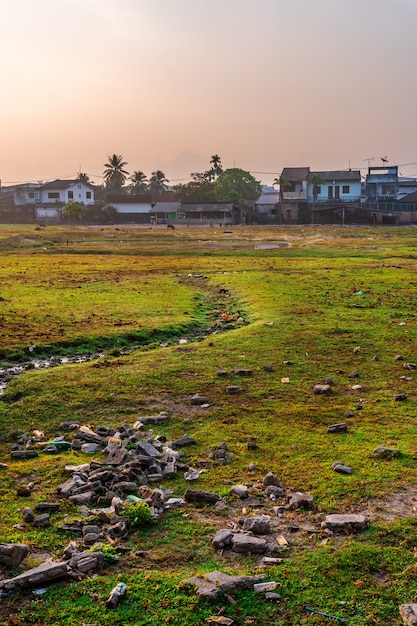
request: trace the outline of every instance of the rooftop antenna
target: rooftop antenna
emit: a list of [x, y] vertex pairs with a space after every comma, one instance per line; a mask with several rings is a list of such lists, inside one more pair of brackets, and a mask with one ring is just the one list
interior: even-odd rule
[[383, 164], [389, 163], [388, 162], [387, 156], [383, 157], [380, 157], [381, 160]]
[[368, 169], [370, 166], [370, 162], [376, 159], [374, 158], [376, 157], [369, 157], [371, 158], [366, 158], [362, 160], [369, 162], [368, 163]]

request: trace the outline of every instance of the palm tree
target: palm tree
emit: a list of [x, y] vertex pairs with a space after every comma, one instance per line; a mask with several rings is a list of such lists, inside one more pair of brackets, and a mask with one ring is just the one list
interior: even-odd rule
[[155, 170], [157, 171], [152, 172], [149, 182], [149, 191], [156, 193], [161, 193], [167, 190], [167, 184], [170, 182], [165, 178], [165, 174], [160, 170]]
[[130, 193], [134, 194], [148, 191], [148, 181], [145, 173], [141, 171], [134, 171], [130, 179], [132, 185], [130, 189]]
[[317, 198], [319, 191], [319, 187], [324, 184], [325, 184], [325, 180], [324, 182], [321, 177], [318, 173], [311, 173], [308, 177], [308, 182], [312, 185], [313, 197], [312, 224], [314, 220], [314, 214]]
[[129, 173], [123, 168], [128, 164], [123, 161], [123, 157], [119, 155], [114, 154], [108, 157], [108, 161], [104, 165], [104, 179], [107, 188], [113, 191], [120, 191], [126, 180]]
[[279, 193], [280, 215], [280, 221], [282, 224], [282, 212], [283, 198], [284, 188], [290, 184], [288, 180], [284, 177], [282, 173], [276, 178], [275, 178], [273, 182], [273, 186], [278, 185], [279, 187]]
[[77, 176], [77, 180], [84, 183], [89, 183], [89, 177], [86, 173], [80, 172], [79, 172]]
[[223, 170], [223, 168], [221, 162], [221, 158], [216, 154], [212, 156], [210, 160], [210, 164], [212, 165], [211, 171], [214, 177], [215, 178], [221, 174]]

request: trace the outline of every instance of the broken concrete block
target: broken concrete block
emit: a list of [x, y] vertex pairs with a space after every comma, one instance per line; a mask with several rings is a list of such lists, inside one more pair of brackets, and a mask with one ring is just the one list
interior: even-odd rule
[[26, 556], [29, 552], [28, 546], [24, 544], [8, 544], [0, 543], [0, 564], [4, 565], [7, 567], [12, 568], [17, 567]]
[[240, 553], [263, 554], [265, 551], [267, 543], [266, 539], [258, 537], [243, 533], [235, 533], [232, 539], [232, 545], [234, 551]]
[[417, 626], [417, 604], [404, 604], [399, 606], [399, 610], [401, 617], [403, 621], [406, 626]]
[[41, 585], [52, 580], [66, 576], [68, 572], [68, 568], [66, 562], [48, 560], [40, 565], [25, 572], [13, 578], [0, 581], [0, 590], [7, 591], [13, 590], [17, 588], [25, 588], [31, 586]]
[[348, 534], [362, 532], [368, 528], [368, 520], [363, 514], [333, 514], [327, 516], [321, 525], [323, 529], [330, 530], [335, 533]]

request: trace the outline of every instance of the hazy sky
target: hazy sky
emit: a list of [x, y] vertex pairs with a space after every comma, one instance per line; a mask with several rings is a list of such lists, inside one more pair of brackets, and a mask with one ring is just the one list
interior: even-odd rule
[[100, 184], [105, 160], [114, 153], [124, 156], [129, 172], [162, 169], [169, 180], [187, 179], [192, 171], [206, 169], [212, 154], [220, 154], [224, 167], [242, 167], [267, 184], [286, 166], [309, 166], [314, 170], [361, 168], [381, 164], [380, 157], [386, 157], [406, 175], [417, 175], [417, 0], [2, 0], [0, 51], [0, 178], [3, 183], [71, 178], [81, 169]]

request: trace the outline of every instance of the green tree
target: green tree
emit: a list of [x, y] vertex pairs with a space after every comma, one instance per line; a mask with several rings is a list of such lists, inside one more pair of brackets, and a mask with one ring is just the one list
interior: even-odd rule
[[324, 184], [325, 184], [325, 181], [321, 178], [319, 174], [315, 173], [311, 173], [308, 177], [308, 183], [312, 184], [313, 199], [312, 222], [312, 224], [314, 220], [314, 216], [315, 208], [319, 191], [319, 187]]
[[128, 164], [123, 161], [123, 157], [119, 155], [114, 154], [108, 157], [108, 161], [104, 165], [104, 179], [107, 189], [113, 191], [121, 191], [124, 184], [129, 174], [124, 168]]
[[278, 185], [279, 187], [279, 193], [280, 215], [280, 221], [282, 224], [282, 215], [283, 195], [286, 185], [287, 187], [290, 183], [289, 182], [282, 173], [278, 176], [278, 177], [274, 179], [273, 184], [273, 186]]
[[82, 204], [73, 200], [69, 200], [64, 207], [64, 214], [71, 222], [71, 218], [75, 224], [76, 219], [80, 220], [85, 213], [86, 207]]
[[176, 200], [187, 202], [197, 202], [214, 200], [214, 183], [208, 179], [205, 173], [197, 172], [191, 174], [192, 181], [184, 184], [179, 184], [174, 187], [175, 195]]
[[142, 193], [148, 191], [148, 181], [145, 173], [141, 171], [135, 171], [130, 178], [132, 184], [130, 188], [130, 193], [133, 194]]
[[221, 173], [223, 172], [223, 168], [221, 163], [221, 159], [217, 154], [212, 156], [210, 160], [210, 164], [212, 165], [211, 169], [206, 172], [205, 175], [209, 180], [216, 180]]
[[169, 182], [166, 178], [164, 173], [160, 170], [155, 170], [157, 171], [152, 172], [149, 182], [149, 191], [159, 194], [167, 191], [168, 187], [167, 186]]
[[117, 208], [111, 204], [106, 204], [102, 209], [102, 210], [108, 222], [113, 222], [116, 217], [118, 214]]
[[262, 186], [261, 182], [255, 179], [250, 172], [237, 168], [231, 168], [223, 171], [214, 183], [214, 192], [217, 200], [224, 201], [249, 204], [254, 202], [258, 198], [262, 191]]
[[79, 172], [77, 176], [77, 180], [84, 183], [89, 183], [89, 176], [85, 173]]

